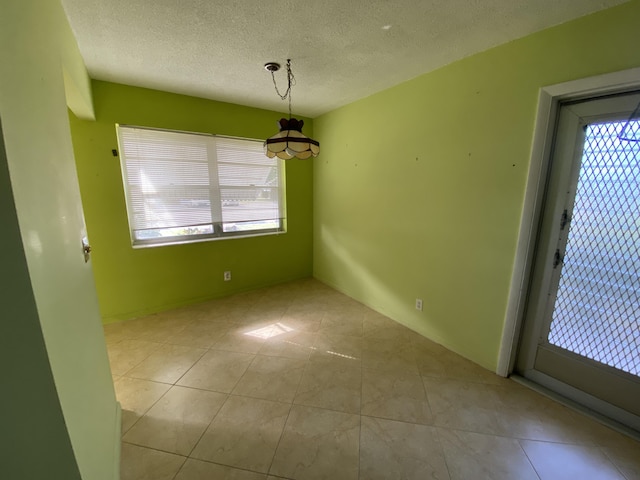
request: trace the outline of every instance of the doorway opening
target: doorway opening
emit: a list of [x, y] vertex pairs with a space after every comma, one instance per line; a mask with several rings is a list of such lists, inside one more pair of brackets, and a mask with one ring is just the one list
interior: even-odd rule
[[518, 375], [634, 430], [640, 431], [640, 305], [640, 143], [622, 139], [620, 133], [631, 113], [640, 102], [640, 83], [635, 70], [549, 87], [541, 92], [538, 123], [505, 332], [498, 373]]

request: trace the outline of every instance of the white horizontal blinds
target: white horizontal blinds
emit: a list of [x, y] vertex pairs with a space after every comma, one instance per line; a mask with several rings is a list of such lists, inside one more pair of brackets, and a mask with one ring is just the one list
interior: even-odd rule
[[261, 142], [204, 135], [124, 126], [118, 126], [122, 168], [130, 227], [134, 244], [139, 243], [149, 245], [186, 240], [255, 232], [282, 231], [284, 215], [283, 189], [279, 159], [265, 157]]
[[212, 141], [207, 137], [181, 133], [119, 126], [119, 134], [130, 221], [134, 234], [139, 231], [208, 225], [217, 220], [212, 218], [209, 194], [209, 162], [207, 154], [207, 141]]
[[283, 204], [280, 200], [280, 175], [278, 158], [270, 159], [264, 155], [263, 147], [260, 142], [250, 142], [236, 139], [222, 138], [216, 138], [216, 144], [218, 173], [222, 205], [222, 216], [224, 225], [241, 223], [252, 224], [263, 224], [262, 228], [267, 228], [271, 225], [277, 228], [284, 217]]

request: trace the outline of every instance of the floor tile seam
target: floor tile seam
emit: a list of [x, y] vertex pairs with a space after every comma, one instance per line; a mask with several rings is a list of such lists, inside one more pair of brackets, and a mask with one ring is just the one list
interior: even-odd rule
[[[169, 388], [154, 402], [140, 415], [136, 419], [134, 423], [125, 431], [121, 431], [121, 440], [125, 435], [125, 434], [132, 430], [137, 423], [168, 393], [175, 385], [165, 384], [167, 383], [160, 383], [163, 385], [169, 385]], [[159, 383], [158, 381], [154, 383]]]
[[428, 407], [430, 416], [433, 425], [434, 421], [435, 423], [435, 418], [427, 390], [423, 377], [420, 371], [419, 366], [418, 368], [419, 372], [418, 375], [420, 378], [420, 383], [422, 384], [424, 395], [424, 397]]
[[289, 357], [281, 355], [269, 355], [262, 353], [257, 353], [256, 352], [255, 357], [261, 356], [259, 357], [270, 358], [278, 358], [290, 360], [298, 360], [306, 362], [308, 361], [308, 359]]
[[105, 334], [104, 339], [105, 337], [105, 343], [107, 347], [107, 348], [116, 346], [118, 344], [125, 340], [130, 340], [129, 338], [125, 337], [115, 341], [107, 339]]
[[[158, 344], [160, 345], [141, 360], [133, 366], [124, 372], [121, 376], [127, 376], [128, 378], [128, 372], [129, 373], [136, 368], [150, 357], [156, 350], [162, 346], [162, 344]], [[139, 378], [137, 377], [129, 377], [130, 378]], [[158, 342], [153, 342], [156, 343]]]
[[[484, 431], [477, 429], [469, 429], [457, 427], [451, 427], [446, 425], [440, 424], [434, 419], [433, 427], [440, 429], [447, 430], [456, 431], [481, 435], [497, 437], [518, 441], [522, 440], [527, 441], [530, 439], [522, 439], [515, 437], [503, 434], [499, 432], [493, 431]], [[539, 440], [531, 440], [534, 441], [541, 441]]]
[[[363, 371], [380, 372], [384, 373], [388, 373], [396, 375], [399, 369], [393, 368], [395, 369], [382, 369], [374, 368], [367, 364], [367, 362], [362, 362], [362, 367]], [[413, 371], [405, 371], [400, 374], [403, 375], [418, 377], [422, 382], [422, 376], [419, 372], [417, 373]]]
[[[180, 377], [175, 380], [172, 385], [175, 386], [182, 386], [187, 387], [187, 385], [179, 385], [178, 382], [179, 382], [194, 368], [196, 364], [198, 364], [203, 357], [208, 353], [209, 349], [202, 349], [203, 353], [200, 355], [196, 361], [192, 363], [192, 364]], [[198, 388], [196, 387], [191, 387], [194, 388]], [[205, 390], [207, 389], [203, 389], [201, 390]]]
[[249, 469], [249, 468], [226, 464], [205, 459], [198, 458], [189, 456], [185, 460], [192, 460], [205, 463], [219, 466], [232, 469], [233, 470], [237, 470], [245, 472], [268, 476], [269, 474], [261, 471]]
[[300, 387], [307, 371], [310, 369], [312, 364], [310, 360], [308, 359], [305, 363], [303, 371], [298, 381], [291, 403], [292, 406], [295, 405], [295, 401], [298, 396], [300, 392]]
[[165, 450], [155, 447], [144, 445], [130, 441], [126, 441], [122, 440], [121, 443], [124, 444], [132, 445], [137, 447], [146, 449], [161, 453], [168, 454], [180, 457], [184, 459], [186, 461], [189, 457], [182, 454], [179, 454], [171, 451]]
[[[291, 402], [276, 400], [244, 394], [240, 394], [234, 393], [236, 389], [251, 367], [256, 360], [259, 354], [255, 354], [251, 362], [237, 381], [231, 390], [230, 395], [255, 399], [274, 401], [281, 403], [287, 403], [292, 404], [296, 394], [299, 387], [300, 382], [304, 373], [301, 376], [297, 386], [296, 387], [296, 392], [292, 398]], [[269, 357], [267, 356], [261, 355], [264, 357]]]
[[362, 367], [370, 371], [375, 372], [393, 375], [400, 371], [406, 374], [407, 370], [403, 367], [394, 367], [390, 368], [384, 367], [381, 368], [377, 367], [371, 367], [369, 363], [361, 359]]
[[274, 461], [276, 456], [289, 421], [291, 413], [295, 405], [300, 405], [294, 403], [296, 398], [298, 395], [301, 383], [307, 370], [312, 363], [308, 360], [307, 360], [306, 364], [295, 391], [292, 402], [291, 402], [288, 413], [281, 432], [273, 455], [271, 461], [267, 470], [267, 475], [271, 474], [271, 469], [272, 471]]
[[257, 396], [248, 394], [240, 393], [235, 392], [235, 386], [233, 391], [227, 395], [230, 395], [236, 397], [242, 397], [250, 399], [267, 401], [285, 404], [292, 405], [293, 403], [293, 399], [290, 401], [278, 399], [269, 398]]
[[[221, 322], [215, 323], [217, 322], [209, 322], [208, 326], [199, 328], [199, 330], [203, 330], [207, 333], [221, 333], [226, 334], [231, 326], [223, 326]], [[173, 337], [180, 334], [185, 333], [191, 326], [196, 325], [196, 321], [192, 321], [190, 325], [187, 325], [182, 329], [180, 331], [169, 336], [169, 341]], [[200, 333], [196, 331], [191, 333]], [[223, 327], [221, 328], [213, 328], [215, 327]]]
[[327, 357], [315, 357], [315, 359], [309, 358], [308, 363], [311, 368], [318, 368], [322, 367], [326, 370], [343, 371], [356, 371], [356, 370], [360, 371], [360, 375], [362, 375], [362, 363], [360, 360], [359, 365], [351, 365], [347, 364], [337, 365], [332, 365], [338, 362], [344, 361], [340, 358], [334, 358], [332, 355]]
[[116, 345], [121, 343], [125, 341], [142, 341], [150, 343], [156, 343], [160, 344], [163, 342], [160, 342], [152, 340], [148, 340], [144, 338], [144, 335], [132, 336], [125, 335], [124, 338], [121, 339], [116, 342], [112, 343], [112, 345]]
[[[172, 386], [176, 386], [181, 379], [198, 363], [207, 352], [207, 349], [204, 349], [198, 348], [198, 350], [203, 350], [196, 360], [192, 363], [190, 367], [185, 370], [174, 382], [170, 383]], [[130, 377], [133, 378], [137, 378], [150, 381], [154, 381], [153, 380], [136, 377]], [[169, 384], [169, 382], [156, 382], [159, 383], [164, 383]]]
[[257, 355], [257, 351], [255, 352], [250, 352], [245, 350], [241, 350], [237, 349], [235, 350], [216, 347], [215, 343], [213, 346], [208, 349], [211, 350], [215, 350], [220, 352], [235, 353], [240, 353], [253, 355]]
[[440, 429], [434, 426], [433, 425], [433, 430], [434, 430], [437, 443], [440, 449], [440, 452], [442, 456], [449, 479], [453, 478], [452, 477], [451, 470], [447, 456], [443, 445], [441, 436]]
[[[153, 339], [155, 340], [147, 340], [145, 341], [149, 341], [157, 343], [161, 343], [163, 345], [172, 345], [168, 340], [168, 338], [165, 338], [161, 340]], [[176, 333], [181, 333], [186, 327], [186, 326], [178, 332]], [[171, 338], [172, 334], [167, 337]]]
[[189, 345], [185, 343], [167, 342], [166, 345], [177, 346], [185, 347], [202, 349], [206, 350], [210, 350], [211, 347], [205, 346], [194, 346], [193, 344]]
[[[315, 355], [310, 355], [309, 360], [309, 364], [318, 367], [323, 366], [327, 369], [334, 369], [337, 367], [332, 367], [331, 364], [341, 360], [331, 357], [333, 356]], [[353, 357], [357, 360], [358, 365], [348, 366], [341, 367], [343, 368], [354, 370], [361, 370], [361, 366], [362, 362], [361, 359]]]
[[536, 467], [520, 440], [516, 440], [520, 448], [523, 452], [534, 472], [537, 476], [539, 480], [543, 480], [541, 474]]
[[181, 388], [198, 391], [201, 392], [210, 393], [214, 393], [224, 395], [231, 395], [231, 393], [218, 390], [211, 390], [203, 388], [190, 386], [189, 385], [185, 385], [173, 384], [175, 385], [171, 385], [171, 387], [168, 391], [175, 387], [176, 388]]
[[280, 358], [292, 360], [297, 360], [308, 361], [308, 356], [306, 357], [296, 357], [283, 355], [273, 354], [257, 353], [254, 355], [258, 355], [271, 358]]
[[[273, 468], [273, 464], [279, 448], [290, 417], [292, 409], [293, 409], [294, 405], [292, 402], [289, 406], [289, 409], [287, 413], [287, 417], [285, 420], [277, 442], [274, 451], [273, 449], [273, 454], [266, 473], [267, 476], [270, 475], [271, 469]], [[295, 394], [294, 397], [295, 399]], [[263, 473], [265, 472], [260, 472]]]
[[[357, 413], [349, 412], [345, 412], [342, 410], [337, 410], [324, 407], [319, 407], [302, 403], [296, 403], [302, 382], [308, 369], [317, 367], [319, 365], [309, 359], [306, 363], [303, 373], [300, 379], [294, 396], [292, 402], [294, 405], [298, 405], [317, 408], [323, 408], [327, 410], [345, 413], [355, 414], [360, 415], [361, 411], [362, 391], [362, 374], [361, 367], [347, 367], [347, 368], [355, 370], [358, 368], [360, 369], [360, 401], [358, 402], [359, 406]], [[332, 369], [329, 366], [328, 369]]]
[[[232, 393], [237, 387], [242, 378], [244, 377], [248, 370], [251, 365], [254, 362], [256, 354], [252, 354], [254, 358], [252, 358], [250, 363], [247, 366], [240, 377], [238, 378], [234, 384], [230, 389], [229, 395], [231, 395], [231, 391]], [[240, 353], [238, 352], [231, 352], [234, 353]]]
[[283, 401], [279, 400], [275, 400], [262, 397], [256, 397], [248, 395], [243, 394], [231, 393], [226, 394], [230, 397], [247, 399], [256, 400], [281, 404], [290, 406], [295, 405], [291, 402]]
[[418, 366], [419, 374], [420, 376], [432, 379], [443, 380], [448, 380], [457, 382], [462, 383], [468, 383], [476, 385], [483, 385], [488, 386], [499, 387], [503, 388], [505, 386], [494, 383], [466, 379], [462, 379], [458, 377], [445, 375], [441, 376], [431, 375], [422, 373], [420, 368]]
[[607, 453], [606, 449], [611, 448], [613, 447], [607, 447], [599, 446], [597, 447], [600, 451], [605, 457], [616, 469], [624, 479], [629, 480], [633, 480], [634, 477], [630, 477], [626, 475], [619, 463], [619, 462], [615, 460], [612, 456]]
[[121, 375], [120, 378], [125, 378], [133, 380], [140, 380], [160, 385], [167, 385], [171, 386], [175, 384], [173, 384], [168, 382], [162, 382], [157, 380], [153, 380], [125, 375]]
[[441, 428], [432, 423], [428, 424], [413, 422], [407, 420], [403, 420], [395, 418], [378, 416], [369, 414], [362, 414], [359, 416], [373, 419], [391, 421], [404, 424], [417, 426], [428, 427], [436, 429]]
[[122, 442], [125, 436], [148, 412], [157, 402], [156, 400], [153, 405], [148, 408], [142, 415], [138, 416], [131, 426], [126, 430], [123, 429], [122, 428], [120, 438]]
[[559, 445], [563, 445], [579, 447], [595, 448], [596, 449], [608, 448], [609, 447], [597, 445], [592, 443], [578, 443], [570, 441], [552, 440], [545, 440], [536, 438], [532, 438], [518, 437], [514, 436], [513, 439], [520, 441], [526, 441], [543, 443]]
[[395, 417], [379, 415], [377, 415], [370, 413], [361, 413], [360, 415], [364, 417], [374, 418], [379, 419], [386, 420], [414, 425], [422, 426], [435, 427], [435, 425], [433, 422], [429, 423], [425, 423], [406, 420]]
[[175, 384], [171, 386], [179, 387], [188, 388], [205, 392], [219, 393], [220, 394], [230, 395], [231, 393], [230, 391], [218, 390], [211, 389], [189, 385], [176, 383], [177, 384]]
[[[199, 437], [194, 443], [192, 448], [187, 456], [189, 458], [196, 458], [191, 456], [212, 424], [231, 397], [231, 394], [226, 394], [227, 396], [211, 419], [207, 425], [202, 431]], [[197, 459], [200, 460], [202, 459]]]
[[295, 398], [292, 406], [298, 406], [307, 408], [311, 408], [323, 410], [331, 412], [346, 414], [350, 415], [361, 416], [361, 414], [357, 412], [353, 412], [331, 408], [323, 406], [314, 405], [306, 403], [296, 403]]
[[178, 476], [179, 474], [186, 464], [188, 460], [188, 457], [182, 461], [182, 463], [176, 472], [171, 478], [171, 480], [175, 480]]
[[506, 434], [501, 432], [492, 432], [461, 428], [459, 427], [451, 427], [433, 422], [433, 426], [439, 429], [489, 436], [511, 440], [518, 442], [534, 442], [557, 445], [562, 445], [580, 447], [601, 448], [592, 444], [583, 444], [572, 442], [567, 442], [555, 440], [546, 440], [538, 438], [530, 438]]

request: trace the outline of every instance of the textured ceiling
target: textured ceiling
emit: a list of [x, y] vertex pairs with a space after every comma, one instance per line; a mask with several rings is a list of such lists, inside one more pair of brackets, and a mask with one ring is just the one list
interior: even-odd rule
[[[264, 62], [275, 61], [284, 64], [290, 57], [297, 84], [293, 90], [293, 112], [313, 117], [440, 67], [464, 57], [577, 17], [622, 3], [627, 0], [217, 0], [62, 0], [91, 78], [145, 87], [285, 112], [288, 106], [275, 93], [270, 74], [263, 69]], [[276, 76], [281, 88], [287, 83], [282, 69]]]

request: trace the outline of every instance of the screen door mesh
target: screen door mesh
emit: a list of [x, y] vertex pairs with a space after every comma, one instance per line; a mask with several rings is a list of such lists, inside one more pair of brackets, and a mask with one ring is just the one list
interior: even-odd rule
[[[587, 126], [581, 166], [559, 285], [548, 339], [549, 343], [634, 375], [640, 375], [640, 191], [640, 142], [621, 141], [617, 137], [625, 122], [614, 122]], [[633, 122], [633, 129], [640, 130], [640, 122]]]

